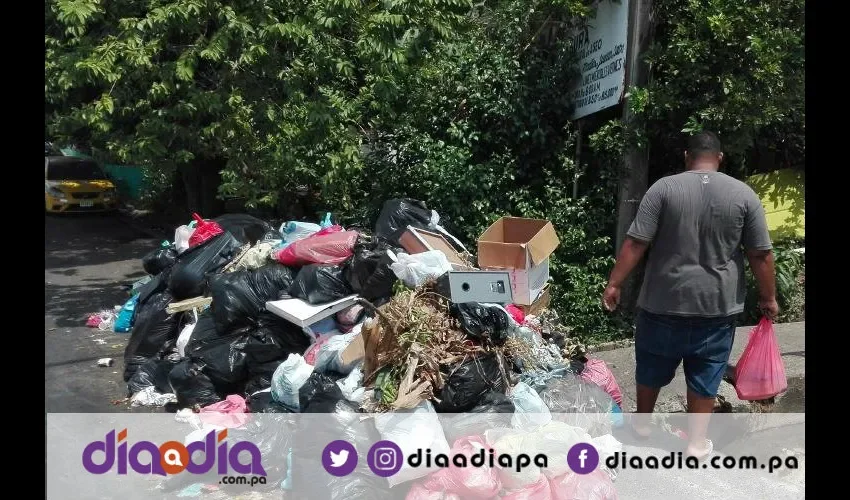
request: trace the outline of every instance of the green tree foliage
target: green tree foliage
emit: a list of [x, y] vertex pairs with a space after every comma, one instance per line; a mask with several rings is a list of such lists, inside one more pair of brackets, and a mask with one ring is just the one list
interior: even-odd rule
[[805, 5], [803, 0], [763, 0], [744, 2], [729, 0], [656, 0], [654, 17], [656, 25], [653, 44], [646, 57], [651, 69], [651, 84], [645, 89], [632, 90], [637, 106], [643, 113], [654, 164], [663, 165], [659, 175], [681, 166], [682, 134], [706, 128], [719, 134], [727, 153], [729, 173], [742, 177], [760, 170], [782, 168], [805, 168]]
[[[589, 12], [589, 0], [354, 0], [254, 1], [184, 0], [46, 0], [46, 132], [58, 141], [89, 145], [113, 161], [153, 166], [159, 186], [170, 181], [172, 172], [205, 166], [221, 176], [219, 194], [244, 200], [250, 208], [275, 208], [284, 215], [295, 202], [296, 192], [306, 192], [304, 217], [330, 209], [346, 223], [369, 223], [385, 200], [399, 195], [421, 199], [440, 212], [448, 229], [471, 245], [488, 224], [501, 215], [547, 218], [556, 226], [562, 243], [551, 262], [556, 310], [580, 336], [602, 339], [624, 335], [624, 317], [603, 312], [599, 301], [612, 263], [618, 170], [624, 143], [648, 138], [654, 165], [674, 167], [682, 163], [677, 142], [683, 131], [702, 126], [716, 130], [729, 145], [734, 166], [745, 166], [771, 151], [795, 165], [804, 164], [803, 49], [803, 1], [657, 0], [656, 43], [648, 55], [654, 79], [646, 89], [632, 89], [632, 103], [641, 118], [642, 131], [600, 114], [589, 120], [581, 166], [575, 163], [576, 128], [569, 121], [568, 90], [577, 76], [566, 33]], [[581, 178], [579, 197], [571, 196], [575, 178]]]

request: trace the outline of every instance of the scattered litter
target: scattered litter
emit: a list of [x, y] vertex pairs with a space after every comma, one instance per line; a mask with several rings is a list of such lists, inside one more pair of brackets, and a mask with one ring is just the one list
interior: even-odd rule
[[102, 358], [97, 360], [97, 366], [102, 367], [109, 367], [113, 366], [114, 360], [111, 358]]
[[157, 393], [155, 387], [149, 386], [134, 395], [131, 400], [131, 407], [144, 406], [161, 407], [171, 403], [176, 403], [177, 399], [176, 395], [171, 393], [163, 394]]
[[93, 339], [94, 342], [100, 345], [106, 345], [107, 343], [107, 341], [103, 339]]

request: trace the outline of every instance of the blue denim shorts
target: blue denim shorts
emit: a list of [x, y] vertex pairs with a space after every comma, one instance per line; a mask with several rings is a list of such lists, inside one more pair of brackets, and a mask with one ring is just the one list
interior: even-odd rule
[[712, 318], [672, 316], [655, 314], [640, 310], [637, 315], [635, 339], [636, 369], [636, 380], [638, 384], [654, 388], [664, 387], [671, 382], [680, 363], [682, 362], [688, 388], [696, 393], [706, 397], [715, 397], [725, 372], [730, 355], [735, 333], [735, 317]]

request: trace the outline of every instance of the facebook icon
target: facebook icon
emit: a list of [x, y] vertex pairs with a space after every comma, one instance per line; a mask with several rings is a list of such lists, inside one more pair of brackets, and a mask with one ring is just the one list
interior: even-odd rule
[[588, 474], [594, 471], [597, 467], [599, 463], [599, 455], [597, 450], [591, 444], [585, 443], [578, 443], [571, 447], [567, 455], [567, 461], [570, 468], [577, 474]]

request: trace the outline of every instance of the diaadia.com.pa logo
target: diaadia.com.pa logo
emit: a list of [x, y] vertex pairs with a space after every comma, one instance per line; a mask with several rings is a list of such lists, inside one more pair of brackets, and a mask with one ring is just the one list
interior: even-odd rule
[[192, 474], [205, 474], [217, 467], [217, 473], [223, 475], [233, 473], [245, 475], [267, 476], [261, 462], [261, 452], [255, 444], [245, 441], [238, 441], [231, 445], [226, 441], [227, 429], [209, 432], [202, 441], [195, 441], [186, 445], [177, 441], [168, 441], [158, 445], [149, 441], [140, 441], [130, 444], [126, 427], [118, 433], [114, 429], [105, 435], [105, 439], [92, 442], [85, 447], [82, 454], [83, 467], [92, 474], [105, 474], [116, 468], [119, 475], [127, 475], [128, 469], [140, 474], [174, 475], [186, 471]]

